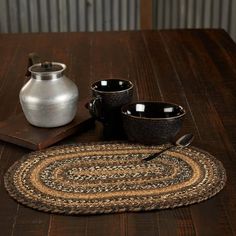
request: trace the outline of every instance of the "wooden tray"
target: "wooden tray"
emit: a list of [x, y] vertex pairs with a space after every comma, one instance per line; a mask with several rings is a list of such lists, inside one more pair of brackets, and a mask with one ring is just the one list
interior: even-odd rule
[[0, 140], [8, 142], [34, 150], [39, 150], [47, 147], [75, 133], [83, 131], [88, 128], [94, 126], [94, 119], [90, 115], [85, 106], [85, 101], [80, 101], [78, 107], [78, 112], [75, 118], [72, 122], [67, 125], [61, 127], [55, 128], [40, 128], [30, 125], [25, 118], [24, 114], [21, 113], [2, 122], [0, 122]]

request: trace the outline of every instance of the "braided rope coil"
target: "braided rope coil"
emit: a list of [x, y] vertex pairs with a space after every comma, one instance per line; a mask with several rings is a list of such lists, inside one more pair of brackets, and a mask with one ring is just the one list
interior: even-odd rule
[[141, 162], [142, 159], [152, 153], [162, 150], [166, 146], [144, 146], [135, 144], [123, 143], [92, 143], [92, 144], [57, 146], [41, 151], [31, 153], [25, 156], [11, 166], [5, 175], [4, 179], [5, 187], [11, 197], [22, 204], [35, 209], [46, 212], [65, 214], [95, 214], [134, 211], [145, 211], [159, 209], [173, 208], [200, 202], [206, 200], [219, 192], [224, 186], [226, 182], [226, 172], [221, 162], [208, 153], [193, 147], [172, 150], [149, 162]]

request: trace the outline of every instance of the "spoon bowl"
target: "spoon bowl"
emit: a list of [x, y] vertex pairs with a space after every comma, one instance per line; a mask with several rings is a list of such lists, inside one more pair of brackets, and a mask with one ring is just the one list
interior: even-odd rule
[[159, 152], [151, 154], [147, 157], [142, 160], [145, 161], [149, 161], [157, 157], [166, 151], [174, 148], [178, 146], [179, 147], [183, 148], [189, 146], [192, 142], [194, 139], [194, 135], [192, 134], [186, 134], [182, 136], [181, 136], [174, 144]]
[[189, 146], [192, 142], [194, 138], [194, 135], [189, 133], [190, 134], [186, 134], [180, 137], [175, 143], [176, 146], [180, 146], [185, 147]]

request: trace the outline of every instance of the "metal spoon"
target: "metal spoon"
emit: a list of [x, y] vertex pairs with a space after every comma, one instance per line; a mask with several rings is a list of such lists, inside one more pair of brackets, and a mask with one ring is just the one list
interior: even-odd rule
[[192, 134], [186, 134], [182, 136], [174, 143], [174, 145], [168, 147], [159, 152], [151, 154], [147, 157], [142, 160], [143, 161], [149, 161], [157, 157], [161, 154], [168, 150], [175, 148], [177, 146], [181, 147], [181, 148], [189, 146], [192, 142], [194, 138], [194, 135]]

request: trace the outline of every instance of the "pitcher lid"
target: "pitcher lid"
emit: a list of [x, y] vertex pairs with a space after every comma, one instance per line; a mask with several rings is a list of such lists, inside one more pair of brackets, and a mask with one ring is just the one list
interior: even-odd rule
[[47, 62], [46, 60], [46, 62], [35, 64], [30, 67], [29, 66], [29, 71], [32, 73], [43, 73], [47, 72], [45, 73], [62, 72], [64, 69], [65, 71], [66, 66], [64, 64], [55, 62]]
[[45, 61], [47, 62], [39, 63], [33, 65], [28, 69], [31, 73], [33, 77], [37, 76], [37, 78], [54, 75], [58, 75], [58, 76], [62, 74], [62, 73], [66, 68], [65, 64], [60, 63], [56, 62], [49, 62]]

